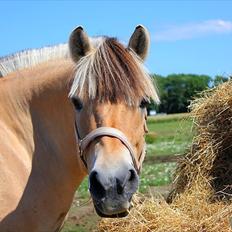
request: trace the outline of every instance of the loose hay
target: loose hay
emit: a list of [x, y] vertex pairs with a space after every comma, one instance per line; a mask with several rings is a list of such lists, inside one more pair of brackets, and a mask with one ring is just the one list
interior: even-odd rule
[[232, 80], [212, 90], [204, 92], [200, 98], [192, 102], [191, 107], [191, 115], [195, 124], [196, 136], [189, 151], [184, 158], [179, 161], [175, 175], [174, 188], [169, 197], [169, 204], [162, 198], [145, 198], [137, 197], [135, 201], [135, 207], [127, 218], [119, 219], [105, 219], [100, 222], [98, 231], [103, 232], [118, 232], [122, 231], [127, 232], [151, 232], [149, 231], [160, 232], [227, 232], [232, 231], [232, 130]]
[[188, 194], [182, 195], [179, 198], [169, 205], [164, 199], [148, 199], [148, 198], [141, 203], [137, 204], [136, 208], [132, 211], [128, 217], [124, 219], [105, 219], [101, 221], [99, 231], [104, 232], [149, 232], [153, 231], [158, 232], [217, 232], [227, 232], [231, 231], [230, 229], [229, 216], [232, 211], [232, 206], [223, 204], [221, 201], [213, 204], [208, 204], [205, 193], [195, 192], [189, 192]]

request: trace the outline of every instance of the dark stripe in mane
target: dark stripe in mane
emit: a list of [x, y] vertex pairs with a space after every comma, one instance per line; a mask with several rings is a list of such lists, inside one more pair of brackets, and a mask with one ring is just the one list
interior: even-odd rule
[[109, 69], [106, 65], [102, 64], [102, 72], [98, 82], [97, 94], [96, 98], [102, 100], [113, 102], [115, 102], [118, 100], [124, 100], [128, 101], [130, 98], [134, 99], [143, 97], [144, 93], [143, 88], [143, 84], [138, 80], [141, 72], [133, 58], [129, 52], [122, 45], [118, 43], [116, 39], [110, 38], [105, 41], [106, 50], [105, 50], [111, 70], [109, 72]]

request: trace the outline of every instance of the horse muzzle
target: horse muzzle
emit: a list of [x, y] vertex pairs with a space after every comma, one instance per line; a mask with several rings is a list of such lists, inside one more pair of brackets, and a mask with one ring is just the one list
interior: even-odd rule
[[100, 217], [123, 217], [127, 215], [130, 209], [131, 201], [133, 195], [136, 191], [138, 187], [139, 178], [137, 173], [131, 165], [128, 169], [123, 169], [123, 171], [119, 171], [113, 175], [107, 175], [107, 171], [105, 170], [100, 171], [96, 170], [91, 171], [89, 178], [89, 187], [90, 191], [96, 211]]

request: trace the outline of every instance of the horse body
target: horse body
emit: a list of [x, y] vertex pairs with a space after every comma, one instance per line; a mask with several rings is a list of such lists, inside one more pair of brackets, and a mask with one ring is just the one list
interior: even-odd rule
[[0, 221], [0, 231], [54, 231], [61, 226], [71, 204], [75, 190], [85, 175], [82, 164], [77, 158], [75, 139], [73, 128], [74, 122], [74, 117], [71, 105], [67, 98], [68, 92], [68, 84], [67, 77], [71, 75], [73, 67], [72, 63], [67, 61], [59, 61], [49, 62], [36, 68], [36, 72], [32, 70], [21, 71], [18, 73], [13, 73], [1, 80], [0, 87], [0, 115], [1, 119], [0, 124], [0, 140], [1, 150], [0, 163], [1, 167], [0, 172]]
[[[147, 54], [149, 42], [149, 37], [145, 27], [137, 26], [130, 40], [127, 49], [115, 39], [105, 37], [94, 41], [88, 38], [82, 27], [75, 29], [70, 37], [69, 44], [71, 60], [65, 51], [66, 45], [59, 46], [57, 50], [44, 49], [27, 53], [23, 52], [10, 59], [0, 59], [0, 71], [5, 77], [0, 80], [0, 232], [52, 232], [59, 231], [71, 204], [76, 189], [80, 184], [86, 174], [89, 174], [89, 188], [96, 211], [101, 217], [120, 217], [128, 215], [131, 199], [138, 187], [139, 173], [145, 153], [145, 144], [144, 135], [147, 131], [146, 124], [146, 102], [151, 98], [158, 103], [158, 97], [149, 76], [143, 68], [142, 63]], [[90, 138], [86, 146], [81, 145], [86, 138]], [[43, 60], [43, 50], [46, 54]], [[67, 97], [71, 98], [73, 105]], [[52, 60], [47, 59], [50, 55]], [[104, 134], [99, 133], [100, 129]]]

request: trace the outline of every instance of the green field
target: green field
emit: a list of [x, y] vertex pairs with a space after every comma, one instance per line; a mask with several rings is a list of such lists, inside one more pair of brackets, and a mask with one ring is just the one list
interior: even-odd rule
[[153, 117], [148, 119], [148, 124], [149, 132], [146, 137], [147, 147], [147, 153], [140, 179], [140, 192], [147, 192], [150, 187], [170, 184], [172, 180], [172, 176], [174, 169], [175, 171], [176, 164], [172, 162], [158, 163], [155, 161], [159, 158], [163, 156], [175, 156], [184, 154], [184, 153], [191, 143], [193, 135], [192, 130], [192, 121], [188, 118], [186, 114], [177, 114], [173, 115]]
[[[151, 193], [153, 188], [157, 186], [165, 186], [171, 183], [172, 179], [172, 175], [176, 166], [176, 162], [169, 162], [169, 158], [175, 156], [184, 154], [186, 150], [190, 145], [193, 137], [192, 124], [192, 120], [188, 118], [188, 114], [176, 114], [174, 115], [169, 115], [150, 117], [148, 119], [148, 124], [149, 132], [146, 137], [147, 147], [147, 153], [140, 179], [140, 184], [139, 191], [143, 193]], [[79, 206], [88, 201], [89, 198], [87, 178], [86, 178], [81, 185], [76, 194], [76, 203], [71, 210], [71, 215], [62, 232], [87, 232], [92, 230], [95, 225], [98, 218], [93, 212], [92, 207], [87, 204], [90, 211], [87, 215], [92, 218], [90, 225], [88, 220], [85, 221], [86, 217], [75, 217], [75, 214], [86, 211], [86, 206]], [[164, 163], [159, 161], [166, 157], [167, 158]], [[77, 222], [81, 218], [81, 223]]]

